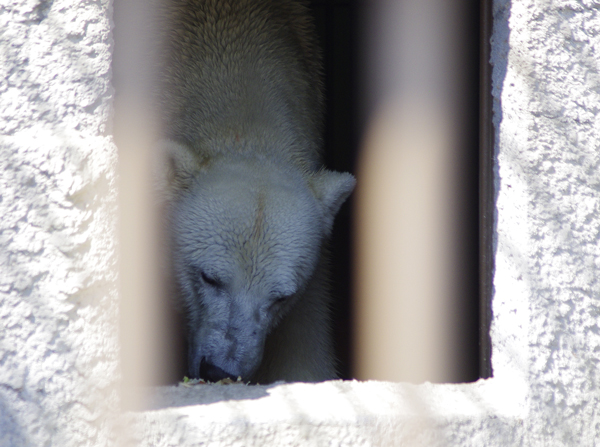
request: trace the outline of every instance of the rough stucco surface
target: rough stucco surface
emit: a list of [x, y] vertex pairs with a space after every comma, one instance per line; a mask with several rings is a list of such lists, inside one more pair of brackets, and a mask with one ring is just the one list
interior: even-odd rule
[[[495, 0], [493, 54], [497, 170], [496, 265], [493, 302], [493, 378], [466, 385], [416, 385], [375, 382], [335, 382], [247, 387], [242, 385], [157, 388], [149, 393], [149, 410], [125, 415], [118, 420], [127, 435], [122, 439], [150, 446], [240, 445], [359, 445], [564, 446], [600, 445], [600, 379], [597, 366], [600, 348], [600, 287], [596, 273], [600, 267], [600, 2], [588, 0]], [[33, 445], [100, 445], [113, 443], [109, 414], [118, 404], [115, 388], [117, 373], [115, 238], [115, 152], [107, 128], [112, 97], [110, 86], [110, 3], [65, 1], [43, 2], [16, 0], [0, 7], [0, 130], [0, 328], [0, 446]]]
[[[598, 370], [600, 349], [599, 310], [600, 286], [597, 273], [600, 263], [600, 1], [556, 1], [524, 0], [510, 2], [497, 0], [494, 42], [494, 93], [497, 99], [495, 112], [498, 131], [498, 226], [494, 309], [512, 293], [529, 305], [511, 316], [503, 314], [510, 308], [497, 312], [494, 328], [512, 319], [523, 346], [511, 353], [522, 366], [529, 390], [527, 442], [531, 445], [597, 445], [600, 441], [600, 376]], [[519, 322], [519, 312], [527, 316]]]
[[110, 25], [111, 1], [53, 1], [11, 0], [0, 5], [0, 446], [44, 446], [103, 445], [112, 437], [107, 412], [117, 404], [115, 385], [117, 374], [115, 233], [116, 199], [115, 181], [116, 151], [111, 142], [109, 123], [112, 93], [110, 83], [111, 42]]
[[506, 399], [507, 387], [489, 380], [467, 385], [417, 385], [381, 382], [330, 381], [318, 384], [279, 384], [267, 386], [248, 386], [236, 384], [227, 386], [211, 385], [164, 387], [152, 392], [148, 411], [128, 415], [123, 423], [129, 427], [130, 443], [142, 446], [262, 446], [266, 445], [305, 446], [382, 446], [404, 445], [429, 447], [462, 446], [517, 446], [524, 438], [523, 420], [517, 417], [521, 408], [514, 401], [519, 399]]

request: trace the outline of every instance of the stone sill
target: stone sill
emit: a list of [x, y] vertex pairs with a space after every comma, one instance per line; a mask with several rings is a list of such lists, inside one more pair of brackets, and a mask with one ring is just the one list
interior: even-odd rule
[[482, 439], [489, 439], [487, 431], [493, 431], [496, 441], [517, 442], [523, 435], [523, 420], [526, 415], [526, 396], [520, 386], [496, 379], [489, 379], [470, 384], [413, 384], [369, 381], [331, 381], [317, 384], [297, 383], [278, 383], [266, 386], [226, 385], [199, 385], [189, 388], [181, 385], [155, 388], [148, 395], [147, 410], [127, 413], [125, 420], [132, 440], [139, 446], [225, 446], [306, 445], [310, 446], [403, 445], [479, 445], [472, 436], [474, 425], [481, 431]]

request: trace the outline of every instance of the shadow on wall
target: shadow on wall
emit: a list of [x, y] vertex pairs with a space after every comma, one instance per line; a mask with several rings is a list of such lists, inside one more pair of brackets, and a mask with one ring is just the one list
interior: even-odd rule
[[21, 427], [15, 419], [6, 398], [2, 397], [0, 400], [0, 447], [24, 446], [28, 444], [27, 439]]
[[149, 394], [146, 405], [144, 407], [145, 410], [158, 410], [167, 408], [180, 407], [199, 405], [207, 405], [224, 401], [236, 401], [261, 399], [270, 396], [269, 390], [280, 385], [280, 383], [265, 386], [255, 385], [250, 386], [242, 383], [233, 383], [235, 384], [223, 385], [199, 384], [187, 386], [181, 385], [174, 387], [158, 387], [153, 389]]
[[[510, 2], [506, 1], [503, 2], [494, 2], [495, 7], [492, 12], [492, 17], [494, 32], [493, 40], [502, 40], [502, 46], [496, 42], [492, 47], [491, 61], [489, 62], [493, 65], [492, 84], [492, 95], [495, 100], [493, 104], [493, 124], [495, 131], [494, 147], [498, 147], [500, 135], [499, 131], [502, 120], [502, 107], [501, 98], [503, 87], [507, 72], [510, 29], [509, 27], [510, 11]], [[496, 163], [494, 171], [496, 179], [495, 190], [498, 191], [498, 167]], [[502, 4], [496, 6], [498, 3]]]

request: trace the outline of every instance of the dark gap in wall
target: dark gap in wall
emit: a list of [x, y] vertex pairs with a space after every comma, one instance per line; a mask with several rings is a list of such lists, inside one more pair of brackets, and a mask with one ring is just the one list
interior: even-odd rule
[[[360, 4], [355, 0], [311, 0], [310, 5], [314, 15], [323, 51], [326, 89], [325, 164], [330, 169], [354, 173], [363, 124], [359, 108], [359, 53], [360, 37], [359, 32], [360, 8], [366, 8], [369, 4]], [[468, 382], [489, 376], [489, 350], [480, 343], [489, 343], [489, 321], [480, 321], [480, 312], [478, 272], [481, 267], [479, 259], [480, 244], [479, 239], [479, 130], [482, 125], [479, 120], [480, 46], [480, 1], [468, 0], [469, 4], [465, 21], [468, 25], [462, 30], [466, 42], [465, 63], [468, 67], [465, 83], [468, 94], [466, 101], [468, 112], [464, 158], [465, 174], [463, 187], [465, 200], [461, 211], [465, 215], [463, 241], [467, 260], [463, 267], [463, 308], [465, 313], [462, 344], [465, 362], [461, 381]], [[353, 203], [352, 199], [342, 207], [337, 217], [330, 246], [333, 255], [331, 261], [332, 278], [331, 285], [333, 300], [332, 306], [333, 328], [340, 378], [351, 379], [353, 326], [352, 305], [352, 225]], [[185, 342], [181, 339], [173, 340], [171, 354], [180, 363], [167, 382], [174, 383], [180, 380], [185, 371]], [[122, 2], [115, 2], [116, 52], [123, 37], [122, 29], [125, 25]], [[119, 97], [127, 83], [121, 72], [126, 64], [116, 61], [114, 86]], [[184, 327], [174, 314], [171, 325], [175, 329]], [[488, 357], [480, 364], [481, 352], [488, 352]], [[490, 300], [487, 295], [482, 300]]]
[[492, 317], [491, 304], [493, 285], [494, 257], [493, 241], [494, 233], [495, 194], [494, 189], [494, 127], [492, 121], [493, 112], [491, 52], [491, 40], [493, 23], [492, 0], [481, 0], [479, 12], [479, 52], [480, 72], [479, 95], [480, 116], [479, 135], [480, 139], [479, 162], [479, 234], [480, 238], [479, 247], [480, 258], [479, 267], [480, 286], [479, 291], [480, 302], [479, 309], [479, 375], [483, 378], [492, 377], [493, 373], [491, 361], [492, 347], [490, 332]]
[[[352, 0], [313, 0], [311, 4], [322, 49], [325, 75], [326, 103], [325, 134], [325, 163], [328, 168], [338, 171], [355, 173], [355, 164], [360, 135], [357, 116], [356, 41], [356, 2]], [[352, 197], [342, 208], [337, 216], [330, 245], [332, 253], [331, 272], [332, 311], [333, 331], [340, 378], [351, 380], [352, 350], [352, 255], [352, 226], [353, 202]]]
[[463, 227], [464, 255], [465, 262], [462, 273], [464, 280], [462, 293], [464, 297], [462, 306], [465, 311], [463, 341], [464, 357], [466, 361], [462, 373], [464, 382], [476, 381], [481, 375], [479, 357], [479, 303], [479, 216], [480, 212], [479, 205], [479, 134], [480, 124], [479, 109], [480, 95], [479, 84], [480, 80], [479, 73], [480, 63], [479, 59], [480, 37], [480, 0], [467, 0], [465, 4], [464, 31], [463, 29], [464, 49], [465, 77], [463, 88], [465, 95], [465, 101], [463, 171], [464, 179], [462, 187], [464, 200], [462, 212], [464, 213]]

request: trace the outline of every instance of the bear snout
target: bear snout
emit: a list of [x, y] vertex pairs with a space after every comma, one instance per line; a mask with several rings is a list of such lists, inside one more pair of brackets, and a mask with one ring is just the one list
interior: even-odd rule
[[228, 378], [235, 381], [237, 377], [229, 373], [217, 366], [207, 361], [205, 357], [203, 357], [200, 364], [200, 378], [210, 382], [217, 382], [223, 379]]

